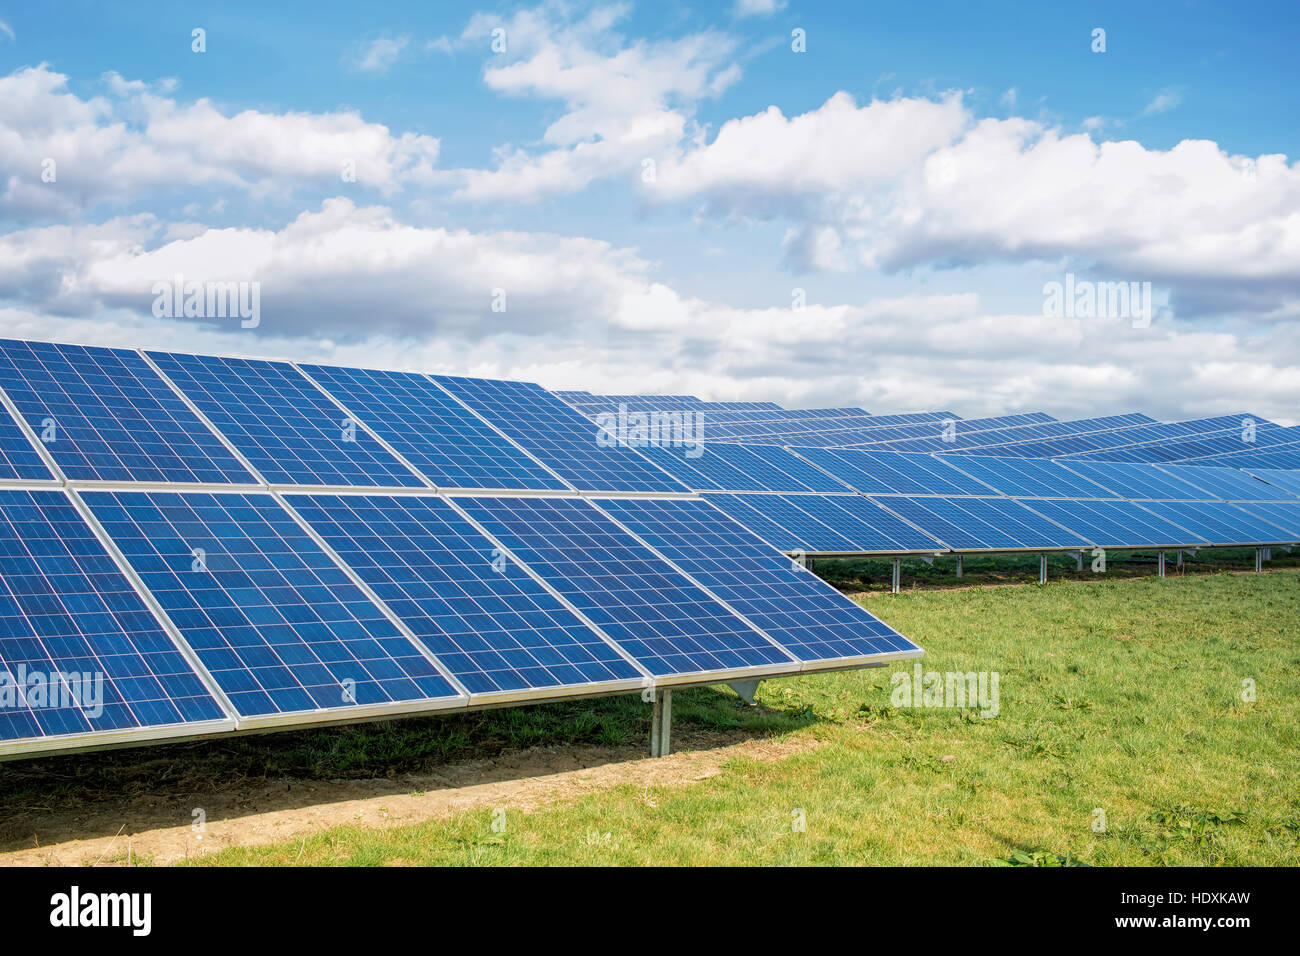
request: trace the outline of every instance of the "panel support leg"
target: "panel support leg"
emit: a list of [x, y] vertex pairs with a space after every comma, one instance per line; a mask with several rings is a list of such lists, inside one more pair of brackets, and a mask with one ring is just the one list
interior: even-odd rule
[[1166, 576], [1166, 555], [1165, 551], [1161, 550], [1158, 553], [1158, 559], [1157, 563], [1158, 567], [1158, 577], [1163, 578]]
[[745, 680], [741, 681], [730, 681], [726, 685], [733, 690], [744, 702], [751, 706], [757, 706], [756, 694], [761, 681], [759, 680]]
[[892, 582], [891, 593], [896, 594], [900, 593], [901, 570], [901, 558], [894, 557], [892, 567]]
[[1255, 572], [1262, 572], [1264, 560], [1264, 548], [1256, 548]]
[[1176, 552], [1176, 566], [1179, 572], [1183, 571], [1184, 565], [1184, 553], [1181, 549]]
[[656, 689], [654, 696], [650, 748], [650, 757], [667, 756], [670, 752], [672, 712], [672, 689]]
[[1047, 584], [1048, 575], [1047, 564], [1048, 566], [1047, 553], [1040, 553], [1039, 584]]
[[964, 573], [963, 562], [963, 554], [956, 554], [956, 574], [957, 578], [962, 578]]
[[1084, 569], [1084, 554], [1082, 550], [1077, 553], [1077, 571], [1082, 572]]

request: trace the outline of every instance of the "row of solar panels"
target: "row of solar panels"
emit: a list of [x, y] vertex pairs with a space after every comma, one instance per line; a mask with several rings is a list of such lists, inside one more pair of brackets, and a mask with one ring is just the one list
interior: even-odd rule
[[427, 492], [401, 494], [90, 490], [0, 488], [0, 755], [6, 755], [529, 700], [628, 691], [647, 686], [766, 676], [920, 656], [915, 645], [700, 499], [450, 496]]
[[643, 450], [652, 460], [781, 551], [815, 554], [888, 554], [1102, 548], [1191, 547], [1288, 544], [1300, 541], [1300, 473], [1262, 470], [1253, 475], [1232, 468], [1041, 460], [976, 456], [938, 456], [856, 450], [710, 443], [700, 449], [658, 446]]

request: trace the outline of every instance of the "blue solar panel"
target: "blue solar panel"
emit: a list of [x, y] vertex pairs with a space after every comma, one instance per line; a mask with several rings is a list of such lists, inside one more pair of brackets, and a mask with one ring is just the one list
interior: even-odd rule
[[271, 484], [297, 485], [421, 487], [425, 484], [291, 365], [281, 362], [150, 352], [149, 356]]
[[958, 496], [967, 495], [981, 496], [990, 494], [990, 488], [930, 455], [889, 452], [871, 452], [853, 449], [798, 449], [798, 453], [863, 493]]
[[34, 480], [54, 481], [55, 477], [24, 433], [5, 408], [0, 408], [0, 480]]
[[68, 478], [75, 480], [173, 482], [256, 483], [256, 479], [138, 354], [128, 350], [0, 340], [0, 384]]
[[1085, 461], [1072, 459], [1064, 463], [1069, 469], [1130, 499], [1202, 500], [1211, 497], [1206, 492], [1183, 481], [1154, 465], [1111, 461]]
[[995, 551], [1076, 548], [1084, 543], [1077, 534], [1073, 534], [1032, 513], [1017, 501], [997, 498], [937, 498], [890, 496], [877, 496], [873, 499], [917, 526], [955, 551], [991, 550]]
[[1300, 502], [1252, 502], [1236, 506], [1252, 515], [1278, 527], [1286, 541], [1300, 542]]
[[1207, 544], [1205, 540], [1181, 527], [1159, 517], [1135, 503], [1122, 500], [1060, 500], [1026, 499], [1025, 505], [1079, 534], [1095, 547], [1114, 548], [1197, 546]]
[[796, 507], [851, 540], [854, 545], [853, 551], [862, 553], [935, 552], [944, 550], [942, 544], [903, 521], [871, 500], [857, 495], [792, 495], [783, 497], [785, 502]]
[[1031, 459], [968, 455], [956, 455], [941, 459], [953, 467], [967, 473], [1005, 495], [1016, 497], [1075, 498], [1116, 498], [1115, 493], [1070, 471], [1055, 461], [1044, 459]]
[[566, 489], [566, 484], [421, 374], [309, 365], [300, 368], [323, 386], [435, 485], [444, 488], [473, 489]]
[[682, 675], [793, 663], [789, 657], [583, 499], [533, 498], [457, 498], [457, 503], [516, 556], [554, 588], [655, 676]]
[[64, 493], [0, 489], [0, 666], [10, 693], [0, 696], [0, 740], [9, 741], [225, 719], [223, 711]]
[[1228, 500], [1256, 501], [1261, 500], [1295, 501], [1297, 496], [1281, 488], [1269, 484], [1235, 468], [1187, 465], [1160, 465], [1161, 470], [1206, 492], [1211, 496]]
[[768, 634], [801, 661], [827, 661], [881, 657], [920, 656], [916, 645], [701, 500], [607, 499], [599, 505], [706, 588]]
[[494, 545], [444, 500], [433, 496], [292, 496], [286, 499], [434, 655], [473, 694], [588, 685], [639, 678], [641, 673], [516, 563], [495, 552]]
[[1287, 534], [1273, 523], [1259, 518], [1240, 507], [1224, 502], [1155, 501], [1142, 503], [1142, 507], [1185, 528], [1214, 545], [1243, 545], [1285, 543], [1289, 540]]
[[732, 465], [721, 456], [707, 453], [709, 443], [705, 443], [693, 450], [678, 446], [656, 445], [638, 449], [651, 461], [684, 485], [696, 491], [762, 491], [764, 486], [757, 479]]
[[[862, 550], [847, 528], [834, 527], [799, 507], [795, 502], [805, 496], [783, 496], [772, 494], [754, 494], [734, 495], [710, 494], [706, 497], [713, 505], [781, 550], [814, 553], [851, 553]], [[783, 531], [770, 537], [767, 522], [773, 523]], [[836, 524], [851, 524], [847, 519]]]
[[83, 495], [98, 519], [242, 717], [326, 711], [341, 715], [365, 705], [464, 700], [430, 662], [364, 594], [277, 502], [267, 494], [144, 492], [88, 492]]
[[1250, 467], [1249, 472], [1269, 484], [1298, 496], [1300, 496], [1300, 471], [1293, 470]]
[[436, 376], [435, 381], [572, 485], [583, 491], [683, 492], [689, 489], [632, 449], [612, 442], [622, 438], [616, 426], [614, 433], [589, 420], [539, 386], [529, 383]]

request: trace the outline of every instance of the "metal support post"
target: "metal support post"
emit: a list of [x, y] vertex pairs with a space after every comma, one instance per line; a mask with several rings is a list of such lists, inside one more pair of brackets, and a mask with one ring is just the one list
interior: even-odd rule
[[956, 576], [959, 578], [963, 577], [964, 570], [963, 565], [963, 554], [956, 554]]
[[901, 559], [897, 557], [893, 558], [892, 573], [892, 593], [897, 595], [900, 591], [901, 569]]
[[1047, 584], [1048, 574], [1047, 566], [1048, 562], [1046, 553], [1040, 553], [1039, 584]]
[[655, 689], [653, 705], [650, 750], [650, 757], [660, 757], [670, 754], [672, 711], [672, 689]]
[[1161, 550], [1158, 553], [1158, 577], [1163, 578], [1166, 576], [1166, 556], [1165, 551]]

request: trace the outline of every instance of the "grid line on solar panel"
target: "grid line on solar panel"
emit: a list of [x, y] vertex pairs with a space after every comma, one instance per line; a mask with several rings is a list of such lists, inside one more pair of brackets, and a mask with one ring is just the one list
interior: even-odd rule
[[867, 494], [938, 495], [947, 497], [964, 496], [987, 496], [994, 489], [928, 454], [908, 454], [893, 452], [872, 452], [856, 449], [813, 449], [791, 448], [795, 452], [860, 492]]
[[82, 499], [242, 718], [323, 714], [344, 715], [359, 708], [422, 709], [466, 702], [434, 666], [364, 594], [270, 494], [176, 492], [88, 491]]
[[1273, 523], [1260, 518], [1238, 506], [1220, 501], [1142, 501], [1141, 507], [1189, 530], [1214, 545], [1244, 545], [1287, 544], [1288, 540], [1284, 531]]
[[346, 417], [330, 398], [288, 362], [151, 352], [147, 355], [269, 483], [280, 485], [394, 487], [425, 487], [425, 483], [353, 419]]
[[292, 495], [288, 502], [426, 648], [474, 695], [640, 681], [641, 673], [515, 562], [497, 549], [444, 499], [428, 496]]
[[0, 741], [133, 730], [189, 723], [225, 722], [229, 719], [72, 502], [62, 491], [0, 490], [0, 666], [13, 697], [0, 696]]
[[129, 350], [6, 340], [0, 340], [0, 385], [68, 480], [239, 484], [254, 485], [258, 481], [140, 355]]
[[1205, 491], [1208, 495], [1226, 500], [1256, 501], [1265, 500], [1294, 501], [1297, 496], [1277, 487], [1272, 486], [1239, 470], [1226, 467], [1191, 465], [1160, 465], [1160, 470]]
[[658, 492], [687, 492], [688, 488], [632, 449], [612, 440], [623, 437], [616, 424], [612, 438], [602, 425], [589, 420], [539, 386], [531, 383], [437, 376], [430, 376], [439, 386], [573, 486], [581, 491]]
[[1136, 503], [1123, 500], [1028, 499], [1023, 501], [1025, 505], [1083, 536], [1094, 546], [1105, 548], [1200, 546], [1208, 543], [1203, 538], [1144, 509]]
[[895, 553], [910, 552], [933, 553], [945, 550], [943, 545], [869, 499], [856, 495], [792, 495], [782, 497], [784, 501], [815, 518], [853, 542], [853, 551], [861, 553]]
[[40, 450], [35, 446], [36, 438], [28, 436], [24, 426], [20, 425], [21, 416], [1, 387], [0, 390], [0, 446], [0, 480], [18, 483], [34, 482], [52, 484], [60, 481]]
[[692, 578], [802, 661], [823, 663], [870, 658], [888, 659], [920, 655], [919, 647], [703, 501], [675, 499], [602, 499], [597, 505]]
[[513, 498], [471, 497], [455, 499], [455, 504], [647, 670], [659, 678], [726, 671], [775, 672], [798, 666], [784, 651], [733, 614], [586, 500], [561, 498]]
[[779, 551], [806, 553], [816, 551], [805, 538], [786, 528], [746, 503], [746, 499], [758, 499], [759, 495], [736, 495], [721, 493], [705, 493], [701, 497], [712, 506], [723, 512]]
[[434, 485], [441, 488], [498, 490], [505, 489], [568, 490], [567, 484], [422, 374], [314, 365], [304, 365], [300, 369], [332, 394]]
[[1289, 541], [1300, 542], [1300, 502], [1282, 502], [1252, 502], [1235, 505], [1239, 508], [1260, 519], [1275, 525]]
[[1300, 497], [1300, 471], [1258, 467], [1252, 467], [1248, 469], [1253, 475], [1271, 485]]
[[[750, 527], [741, 516], [752, 511], [790, 533], [804, 544], [798, 549], [811, 553], [851, 553], [861, 550], [848, 527], [835, 527], [799, 507], [797, 502], [805, 496], [784, 496], [773, 494], [748, 494], [736, 496], [711, 495], [710, 499], [719, 508], [730, 515], [743, 525]], [[860, 527], [856, 527], [859, 534], [865, 530]], [[754, 531], [764, 536], [756, 526]], [[851, 525], [848, 520], [841, 525]]]

